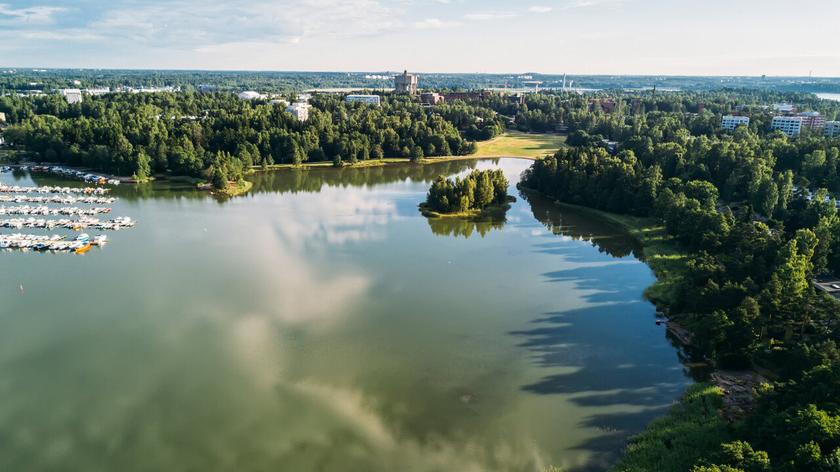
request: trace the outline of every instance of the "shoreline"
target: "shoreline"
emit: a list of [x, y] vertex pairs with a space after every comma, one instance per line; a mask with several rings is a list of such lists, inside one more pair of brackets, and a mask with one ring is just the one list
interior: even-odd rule
[[359, 161], [355, 164], [345, 163], [339, 167], [334, 166], [332, 161], [308, 162], [297, 165], [293, 164], [273, 164], [267, 167], [255, 166], [251, 168], [252, 173], [285, 170], [304, 170], [330, 168], [334, 169], [380, 167], [413, 164], [424, 165], [447, 162], [473, 160], [520, 159], [534, 161], [540, 159], [539, 157], [523, 156], [514, 155], [482, 156], [469, 155], [467, 156], [447, 156], [427, 158], [423, 158], [413, 161], [409, 158], [394, 158], [372, 159], [364, 161]]
[[[707, 380], [693, 382], [664, 414], [647, 425], [643, 431], [629, 439], [619, 461], [608, 470], [624, 472], [650, 470], [652, 457], [666, 458], [672, 456], [675, 440], [669, 436], [669, 431], [682, 430], [689, 436], [701, 431], [712, 438], [726, 438], [731, 424], [744, 416], [752, 408], [755, 387], [767, 380], [767, 376], [755, 369], [736, 371], [719, 368], [712, 363], [705, 360], [711, 368]], [[657, 316], [664, 316], [667, 331], [672, 337], [672, 342], [683, 348], [692, 348], [692, 332], [679, 324], [678, 316], [669, 312], [669, 306], [673, 288], [683, 275], [686, 253], [679, 248], [678, 244], [665, 234], [664, 225], [658, 219], [616, 214], [584, 206], [554, 200], [554, 205], [583, 212], [617, 225], [638, 241], [642, 248], [642, 253], [636, 256], [654, 272], [656, 281], [644, 290], [643, 296], [657, 307]], [[520, 187], [521, 191], [551, 198], [531, 189]], [[694, 445], [688, 443], [679, 445], [679, 449], [689, 451]], [[687, 359], [681, 363], [689, 368]]]

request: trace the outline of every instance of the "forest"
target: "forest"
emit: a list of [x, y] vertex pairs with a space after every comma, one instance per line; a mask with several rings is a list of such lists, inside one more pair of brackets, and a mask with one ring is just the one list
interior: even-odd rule
[[[674, 458], [692, 457], [691, 469], [697, 471], [840, 471], [840, 313], [838, 301], [816, 289], [811, 280], [828, 273], [840, 274], [840, 217], [834, 196], [840, 189], [840, 140], [811, 133], [794, 140], [767, 128], [767, 110], [757, 105], [759, 94], [714, 94], [671, 94], [655, 100], [619, 103], [618, 112], [607, 114], [581, 106], [557, 105], [551, 97], [535, 98], [524, 118], [517, 114], [517, 124], [528, 129], [561, 119], [569, 128], [568, 147], [535, 163], [523, 174], [522, 186], [564, 202], [620, 214], [652, 218], [662, 222], [668, 235], [683, 255], [682, 269], [670, 283], [671, 289], [652, 299], [674, 320], [686, 327], [700, 350], [719, 369], [757, 369], [768, 374], [773, 381], [759, 392], [753, 412], [736, 422], [705, 430], [705, 436], [681, 447], [663, 447], [660, 454], [631, 453], [617, 470], [687, 470], [670, 464], [684, 464]], [[751, 125], [731, 131], [717, 130], [720, 114], [736, 108], [753, 111]], [[828, 117], [837, 117], [837, 104], [816, 103]], [[605, 138], [619, 143], [612, 153], [603, 143]], [[699, 101], [706, 102], [705, 110], [698, 111]]]
[[239, 179], [253, 166], [267, 166], [277, 163], [299, 164], [305, 162], [330, 161], [338, 164], [390, 157], [418, 158], [469, 154], [475, 151], [475, 140], [490, 139], [504, 130], [492, 110], [455, 103], [430, 110], [407, 98], [395, 95], [386, 97], [381, 107], [345, 103], [342, 96], [320, 94], [312, 97], [309, 118], [302, 123], [285, 111], [284, 104], [262, 100], [248, 101], [227, 93], [157, 93], [153, 94], [110, 94], [100, 97], [90, 97], [79, 104], [68, 104], [58, 95], [27, 98], [16, 96], [0, 97], [0, 111], [4, 111], [11, 125], [4, 132], [7, 141], [31, 154], [37, 160], [92, 168], [104, 172], [143, 179], [155, 174], [167, 174], [203, 177], [220, 182]]
[[491, 170], [474, 170], [463, 178], [448, 179], [442, 176], [438, 177], [430, 186], [425, 204], [428, 209], [440, 213], [462, 213], [472, 211], [481, 211], [492, 205], [505, 204], [507, 197], [508, 182], [501, 169]]

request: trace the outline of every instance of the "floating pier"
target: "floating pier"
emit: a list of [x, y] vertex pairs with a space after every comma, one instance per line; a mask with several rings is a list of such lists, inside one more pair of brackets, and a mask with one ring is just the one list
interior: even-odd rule
[[87, 217], [76, 220], [64, 219], [53, 220], [49, 219], [33, 218], [24, 218], [0, 219], [0, 228], [25, 229], [43, 229], [47, 230], [62, 229], [68, 229], [76, 231], [84, 229], [115, 230], [133, 227], [136, 223], [128, 217], [120, 217], [107, 221], [100, 221], [99, 219]]
[[97, 235], [92, 238], [86, 234], [82, 234], [71, 240], [67, 240], [62, 236], [51, 236], [28, 234], [12, 234], [10, 235], [0, 235], [0, 249], [7, 250], [65, 252], [83, 254], [89, 250], [94, 246], [104, 246], [107, 242], [107, 235]]
[[111, 212], [111, 207], [93, 207], [89, 208], [77, 207], [63, 207], [57, 208], [44, 205], [36, 206], [23, 205], [21, 206], [4, 206], [0, 205], [0, 215], [29, 215], [52, 216], [58, 215], [73, 216], [90, 216], [98, 214], [106, 214]]
[[34, 196], [17, 194], [13, 195], [4, 195], [0, 194], [0, 203], [39, 203], [76, 204], [97, 204], [102, 205], [113, 204], [117, 198], [109, 197], [103, 197], [87, 196], [79, 197], [68, 195]]
[[104, 195], [109, 192], [109, 189], [100, 187], [74, 187], [52, 186], [9, 186], [0, 184], [0, 193], [25, 193], [48, 194], [73, 194], [96, 195]]

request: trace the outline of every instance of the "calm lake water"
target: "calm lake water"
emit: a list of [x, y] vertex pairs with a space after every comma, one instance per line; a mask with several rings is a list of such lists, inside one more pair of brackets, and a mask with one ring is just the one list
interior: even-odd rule
[[[183, 471], [534, 471], [551, 464], [577, 470], [602, 468], [615, 458], [625, 441], [676, 399], [690, 380], [641, 291], [654, 280], [648, 267], [636, 259], [637, 245], [613, 226], [534, 198], [518, 198], [502, 223], [429, 222], [416, 211], [433, 177], [500, 165], [514, 185], [528, 161], [504, 160], [348, 170], [292, 171], [256, 175], [253, 193], [221, 203], [205, 193], [163, 184], [118, 187], [113, 215], [136, 218], [138, 227], [109, 234], [110, 245], [83, 255], [0, 252], [0, 470]], [[33, 184], [30, 176], [2, 174], [4, 183]]]

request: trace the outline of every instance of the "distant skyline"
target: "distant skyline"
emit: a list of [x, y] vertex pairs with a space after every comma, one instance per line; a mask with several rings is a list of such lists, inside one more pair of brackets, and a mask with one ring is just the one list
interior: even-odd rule
[[0, 0], [0, 66], [12, 67], [317, 71], [378, 71], [406, 69], [423, 72], [440, 72], [581, 74], [807, 76], [840, 77], [840, 51], [836, 46], [836, 23], [840, 16], [840, 1], [820, 0], [799, 3], [779, 0], [710, 0], [702, 2], [655, 0], [539, 0], [516, 2], [493, 0], [173, 0], [75, 0]]

